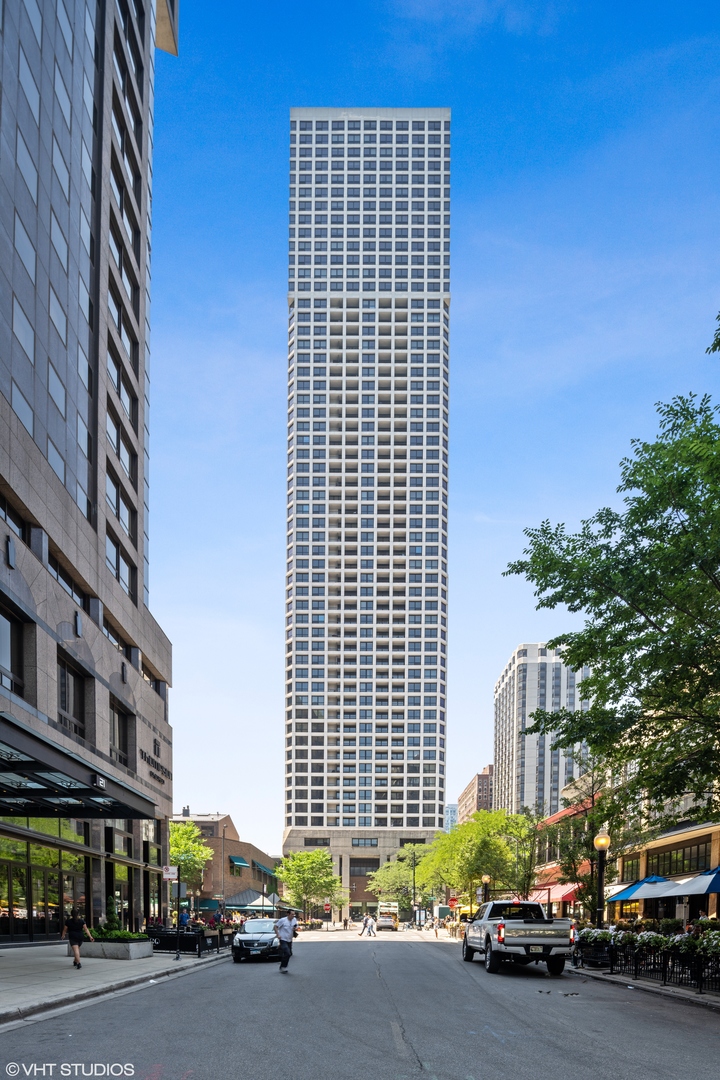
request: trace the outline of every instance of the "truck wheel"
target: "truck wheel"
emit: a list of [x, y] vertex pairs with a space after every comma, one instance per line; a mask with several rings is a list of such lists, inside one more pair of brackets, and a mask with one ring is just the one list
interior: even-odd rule
[[487, 938], [485, 946], [485, 970], [489, 973], [496, 973], [499, 971], [500, 963], [500, 957], [493, 951], [492, 944], [489, 938]]
[[476, 951], [468, 946], [466, 938], [463, 938], [462, 947], [462, 960], [468, 962], [472, 962]]
[[563, 973], [565, 965], [565, 958], [561, 956], [559, 957], [549, 957], [546, 962], [547, 970], [551, 976], [558, 976]]

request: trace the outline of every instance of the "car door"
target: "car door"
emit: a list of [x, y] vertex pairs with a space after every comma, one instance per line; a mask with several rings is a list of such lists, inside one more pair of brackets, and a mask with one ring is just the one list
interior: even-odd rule
[[476, 948], [480, 946], [482, 942], [482, 939], [480, 931], [481, 927], [481, 919], [484, 910], [477, 913], [474, 920], [468, 924], [466, 934], [467, 932], [467, 939], [469, 944]]

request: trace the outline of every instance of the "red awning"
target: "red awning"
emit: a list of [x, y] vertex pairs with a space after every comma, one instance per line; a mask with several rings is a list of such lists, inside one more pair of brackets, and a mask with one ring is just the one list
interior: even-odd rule
[[551, 903], [560, 902], [563, 898], [563, 894], [567, 889], [567, 885], [562, 885], [555, 883], [542, 886], [536, 888], [531, 895], [530, 900], [534, 902], [543, 903]]
[[578, 886], [574, 885], [568, 890], [570, 891], [565, 892], [561, 898], [563, 902], [574, 902], [576, 898], [577, 890]]

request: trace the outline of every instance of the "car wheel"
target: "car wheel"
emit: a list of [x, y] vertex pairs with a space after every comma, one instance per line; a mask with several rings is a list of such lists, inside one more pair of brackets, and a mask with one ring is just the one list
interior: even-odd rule
[[468, 946], [466, 938], [463, 938], [462, 947], [462, 960], [468, 962], [472, 962], [475, 954], [475, 950]]
[[486, 941], [485, 950], [485, 956], [484, 960], [485, 964], [485, 970], [489, 973], [496, 973], [499, 971], [500, 963], [500, 958], [494, 951], [489, 937]]
[[241, 957], [237, 954], [233, 954], [233, 962], [238, 963], [242, 962], [241, 961]]
[[559, 957], [549, 957], [546, 962], [547, 970], [551, 976], [558, 976], [563, 973], [565, 965], [565, 958], [561, 956]]

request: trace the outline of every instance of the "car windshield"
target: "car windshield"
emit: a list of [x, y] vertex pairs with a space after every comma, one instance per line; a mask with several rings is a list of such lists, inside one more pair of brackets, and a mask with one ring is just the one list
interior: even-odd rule
[[274, 921], [267, 919], [252, 919], [245, 922], [238, 932], [247, 934], [266, 933], [272, 932], [274, 928]]
[[508, 920], [544, 920], [545, 916], [542, 907], [538, 904], [518, 904], [509, 903], [505, 904], [493, 904], [492, 911], [490, 917], [494, 919], [501, 918]]

